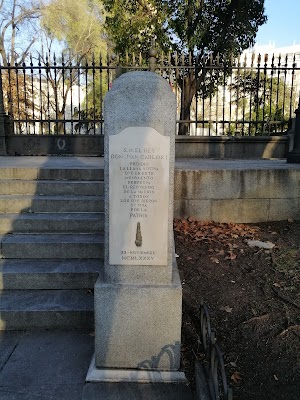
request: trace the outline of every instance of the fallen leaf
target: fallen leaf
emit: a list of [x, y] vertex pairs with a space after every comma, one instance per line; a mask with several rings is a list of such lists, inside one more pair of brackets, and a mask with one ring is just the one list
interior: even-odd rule
[[187, 257], [187, 259], [188, 261], [194, 259], [191, 257]]
[[238, 383], [241, 379], [242, 380], [241, 374], [237, 371], [236, 371], [231, 375], [231, 379], [234, 383]]
[[237, 255], [231, 252], [229, 252], [227, 257], [224, 259], [228, 260], [232, 260], [236, 259]]
[[275, 374], [273, 375], [275, 380], [278, 381], [279, 380], [277, 376]]
[[222, 249], [220, 250], [218, 250], [217, 254], [220, 255], [224, 255], [225, 253], [226, 252]]
[[274, 287], [281, 288], [281, 287], [280, 283], [274, 283], [273, 285]]
[[221, 262], [217, 259], [219, 258], [214, 257], [210, 257], [210, 259], [213, 263], [217, 263], [217, 264]]
[[236, 368], [237, 366], [238, 365], [234, 362], [230, 362], [230, 364], [231, 366]]

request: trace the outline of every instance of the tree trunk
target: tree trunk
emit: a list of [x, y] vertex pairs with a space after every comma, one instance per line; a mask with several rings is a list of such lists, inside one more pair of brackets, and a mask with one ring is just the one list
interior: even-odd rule
[[181, 103], [180, 120], [184, 122], [180, 122], [179, 126], [178, 135], [188, 135], [188, 134], [190, 130], [190, 122], [191, 104], [196, 91], [195, 85], [195, 81], [194, 77], [186, 76], [185, 78], [184, 76], [183, 84], [181, 90]]
[[57, 119], [62, 121], [58, 121], [56, 124], [56, 133], [59, 134], [64, 134], [65, 129], [64, 128], [65, 123], [64, 120], [64, 113], [63, 111], [59, 111], [57, 114]]

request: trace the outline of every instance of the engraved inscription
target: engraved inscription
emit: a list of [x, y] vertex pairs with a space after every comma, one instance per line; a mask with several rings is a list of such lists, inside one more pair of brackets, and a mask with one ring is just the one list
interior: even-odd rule
[[146, 127], [131, 127], [124, 130], [119, 134], [110, 137], [109, 150], [109, 259], [111, 264], [123, 265], [167, 265], [167, 243], [169, 188], [169, 156], [170, 138], [160, 134], [152, 128]]

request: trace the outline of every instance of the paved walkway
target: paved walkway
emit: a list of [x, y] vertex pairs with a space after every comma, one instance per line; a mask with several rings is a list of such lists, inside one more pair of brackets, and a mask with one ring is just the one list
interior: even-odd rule
[[94, 339], [92, 334], [80, 332], [54, 332], [45, 331], [41, 332], [0, 332], [0, 400], [7, 400], [193, 400], [188, 387], [184, 385], [160, 384], [112, 383], [85, 383], [85, 379], [94, 350]]

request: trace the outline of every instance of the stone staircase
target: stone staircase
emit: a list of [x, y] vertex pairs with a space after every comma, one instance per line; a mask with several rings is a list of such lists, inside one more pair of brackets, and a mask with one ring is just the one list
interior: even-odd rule
[[0, 174], [0, 330], [63, 329], [83, 329], [92, 330], [94, 317], [93, 288], [103, 261], [104, 246], [103, 229], [104, 222], [103, 169], [99, 168], [42, 168], [1, 168]]

